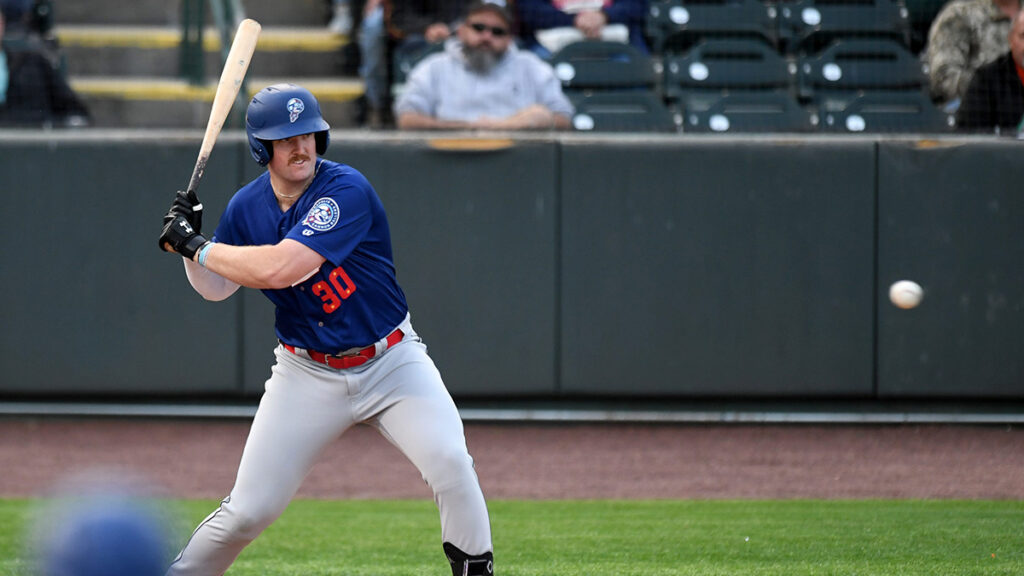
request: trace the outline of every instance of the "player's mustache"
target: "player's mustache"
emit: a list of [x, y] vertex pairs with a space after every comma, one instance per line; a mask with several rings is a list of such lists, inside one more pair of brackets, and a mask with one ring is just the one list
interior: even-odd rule
[[303, 154], [294, 154], [289, 157], [289, 163], [304, 161], [310, 161], [310, 156]]

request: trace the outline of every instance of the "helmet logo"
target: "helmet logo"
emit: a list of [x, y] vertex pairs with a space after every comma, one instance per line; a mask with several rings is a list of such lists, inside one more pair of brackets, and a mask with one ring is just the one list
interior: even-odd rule
[[298, 98], [292, 98], [287, 102], [286, 107], [289, 112], [289, 118], [291, 123], [293, 123], [297, 120], [299, 116], [304, 110], [304, 104], [302, 100]]

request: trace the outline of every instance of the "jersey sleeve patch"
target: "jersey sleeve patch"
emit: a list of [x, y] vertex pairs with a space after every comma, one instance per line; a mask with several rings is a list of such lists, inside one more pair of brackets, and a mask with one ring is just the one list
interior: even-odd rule
[[304, 220], [303, 225], [312, 230], [305, 230], [304, 234], [311, 234], [313, 231], [318, 232], [325, 232], [330, 230], [336, 226], [340, 220], [340, 208], [335, 200], [329, 197], [319, 199], [312, 207]]

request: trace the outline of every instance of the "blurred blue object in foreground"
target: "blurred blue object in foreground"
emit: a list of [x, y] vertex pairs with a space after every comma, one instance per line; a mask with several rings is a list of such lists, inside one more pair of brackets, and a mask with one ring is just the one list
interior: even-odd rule
[[33, 541], [36, 576], [163, 576], [170, 558], [163, 515], [143, 497], [113, 482], [100, 489], [96, 483], [86, 490], [79, 484], [74, 491], [65, 490], [45, 504], [36, 522]]

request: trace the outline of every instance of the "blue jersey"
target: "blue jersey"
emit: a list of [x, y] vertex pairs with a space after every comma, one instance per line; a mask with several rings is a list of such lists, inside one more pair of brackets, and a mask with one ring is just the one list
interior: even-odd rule
[[286, 238], [301, 242], [327, 259], [310, 277], [289, 288], [262, 291], [277, 306], [275, 327], [278, 338], [286, 344], [330, 354], [369, 345], [384, 337], [405, 319], [408, 309], [406, 299], [396, 280], [388, 222], [383, 206], [374, 189], [362, 174], [349, 166], [318, 158], [317, 171], [309, 187], [288, 211], [282, 213], [270, 184], [268, 171], [242, 188], [232, 197], [216, 229], [214, 240], [232, 245], [273, 245]]

